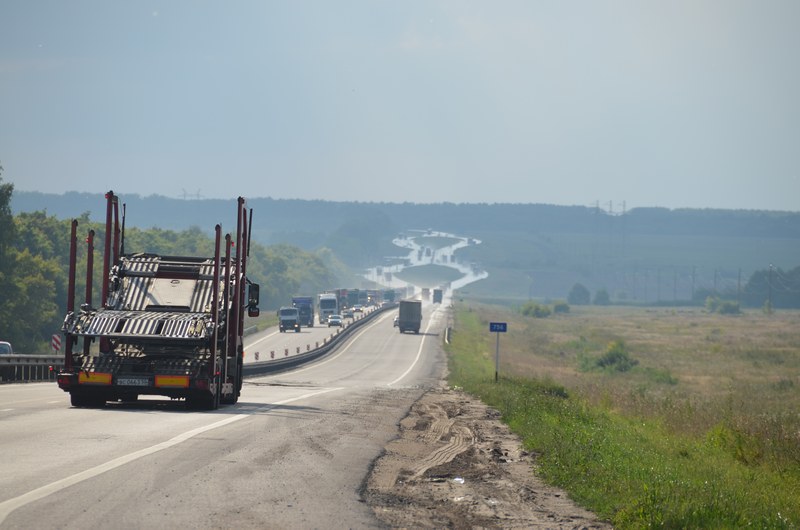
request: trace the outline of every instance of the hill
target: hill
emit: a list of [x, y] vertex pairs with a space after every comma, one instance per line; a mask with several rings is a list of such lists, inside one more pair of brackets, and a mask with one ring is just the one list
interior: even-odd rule
[[[530, 298], [564, 298], [575, 283], [581, 283], [591, 290], [606, 289], [614, 300], [645, 303], [688, 301], [705, 292], [735, 292], [752, 274], [772, 266], [788, 270], [800, 264], [800, 212], [741, 210], [636, 208], [617, 216], [595, 207], [534, 204], [429, 204], [341, 202], [248, 198], [248, 204], [254, 210], [253, 239], [265, 245], [287, 243], [309, 251], [328, 246], [344, 262], [357, 269], [383, 264], [386, 257], [404, 253], [390, 243], [393, 237], [408, 230], [431, 228], [443, 232], [477, 238], [483, 242], [457, 251], [457, 260], [488, 270], [489, 278], [468, 287], [469, 294], [478, 298], [512, 303]], [[181, 230], [194, 226], [210, 231], [217, 221], [226, 226], [232, 200], [185, 200], [154, 196], [122, 195], [128, 207], [127, 226]], [[73, 193], [58, 195], [33, 192], [15, 192], [11, 205], [13, 213], [44, 210], [61, 218], [76, 217], [87, 211], [92, 220], [103, 219], [101, 194]]]

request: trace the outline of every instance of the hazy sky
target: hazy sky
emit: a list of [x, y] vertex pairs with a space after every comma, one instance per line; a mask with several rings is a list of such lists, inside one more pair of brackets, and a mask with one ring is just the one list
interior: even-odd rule
[[800, 210], [800, 0], [459, 1], [415, 0], [224, 1], [1, 0], [0, 5], [0, 159], [3, 180], [22, 190], [52, 192], [78, 191], [223, 198], [234, 196], [394, 202], [503, 202], [575, 205], [652, 206]]

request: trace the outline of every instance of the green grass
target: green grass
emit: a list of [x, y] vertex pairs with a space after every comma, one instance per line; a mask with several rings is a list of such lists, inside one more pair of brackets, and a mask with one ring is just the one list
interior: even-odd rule
[[[538, 330], [537, 354], [524, 350], [533, 328], [542, 327], [542, 319], [515, 320], [498, 307], [457, 305], [455, 327], [450, 346], [450, 383], [464, 388], [501, 412], [503, 420], [521, 437], [526, 448], [536, 455], [536, 471], [547, 481], [565, 489], [572, 498], [620, 528], [660, 527], [665, 528], [794, 528], [800, 525], [800, 466], [796, 385], [789, 373], [775, 379], [773, 371], [763, 375], [764, 382], [751, 374], [750, 386], [741, 390], [754, 402], [763, 397], [763, 407], [753, 411], [733, 403], [740, 395], [730, 391], [727, 400], [717, 400], [711, 389], [699, 389], [682, 382], [683, 369], [670, 370], [656, 366], [644, 347], [657, 347], [667, 363], [679, 357], [694, 344], [673, 328], [673, 322], [650, 318], [638, 322], [627, 313], [610, 321], [600, 315], [568, 316], [544, 332]], [[607, 338], [613, 337], [626, 339], [626, 352], [640, 360], [640, 364], [624, 374], [593, 371], [578, 372], [578, 354], [600, 356], [609, 348]], [[500, 356], [517, 357], [512, 364], [501, 364], [501, 379], [494, 383], [494, 338], [488, 331], [488, 320], [509, 319], [510, 333], [519, 328], [517, 337], [503, 337]], [[716, 340], [722, 340], [730, 332], [723, 321], [699, 321], [693, 331], [716, 330]], [[742, 352], [733, 352], [736, 357], [760, 359], [753, 351], [758, 345], [745, 345]], [[538, 375], [519, 377], [521, 363], [524, 358]], [[704, 376], [701, 359], [688, 369], [695, 377]], [[669, 329], [675, 348], [667, 348], [660, 333]], [[575, 338], [565, 331], [575, 328], [584, 333]], [[774, 366], [774, 350], [765, 361]], [[716, 361], [712, 361], [711, 373], [718, 371]], [[788, 333], [786, 341], [796, 341], [795, 335]], [[777, 403], [781, 398], [789, 404], [785, 407]], [[783, 353], [793, 358], [797, 351]]]

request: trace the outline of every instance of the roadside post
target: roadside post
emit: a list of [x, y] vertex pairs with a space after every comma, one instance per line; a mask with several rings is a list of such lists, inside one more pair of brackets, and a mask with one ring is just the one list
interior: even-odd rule
[[496, 359], [495, 378], [495, 382], [499, 381], [498, 380], [499, 364], [499, 341], [500, 333], [504, 333], [507, 332], [507, 322], [490, 322], [490, 332], [496, 332]]

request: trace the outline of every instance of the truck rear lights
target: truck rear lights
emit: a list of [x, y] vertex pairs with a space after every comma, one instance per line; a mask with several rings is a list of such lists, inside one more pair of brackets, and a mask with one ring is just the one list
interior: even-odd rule
[[209, 380], [207, 379], [197, 379], [195, 382], [195, 388], [202, 390], [209, 390], [210, 388]]

